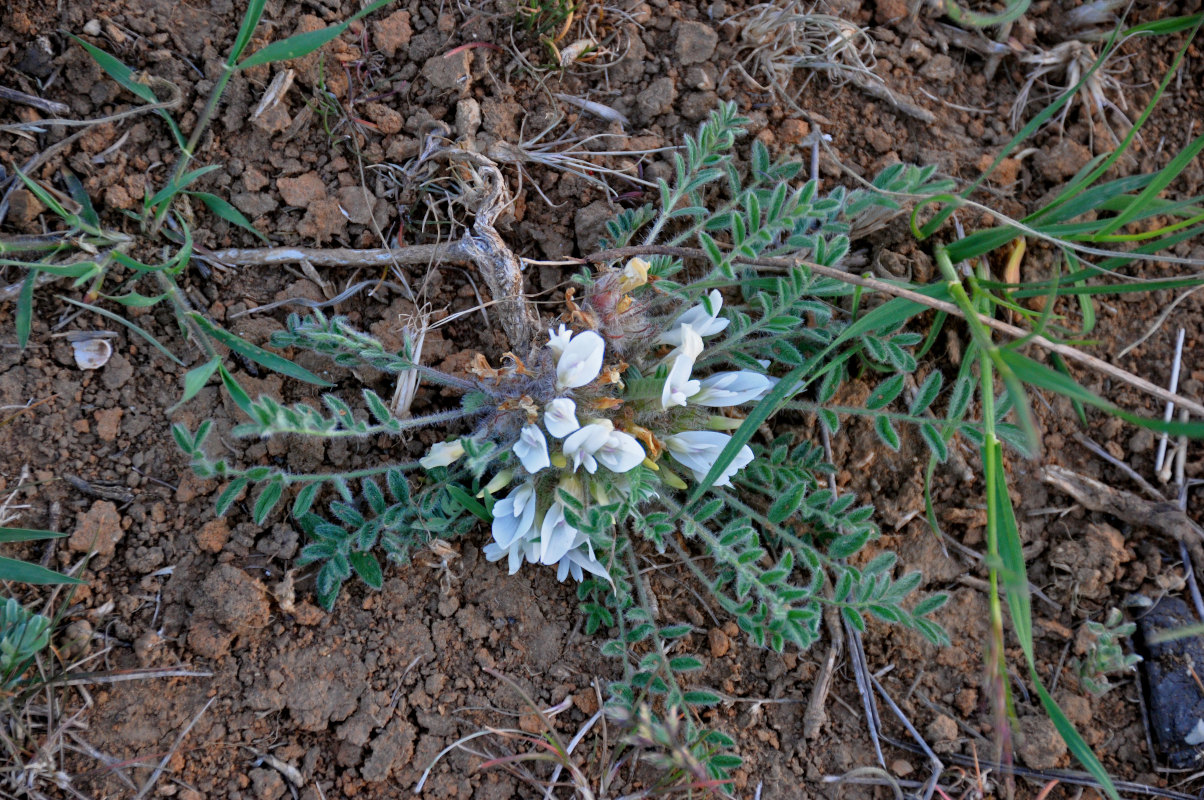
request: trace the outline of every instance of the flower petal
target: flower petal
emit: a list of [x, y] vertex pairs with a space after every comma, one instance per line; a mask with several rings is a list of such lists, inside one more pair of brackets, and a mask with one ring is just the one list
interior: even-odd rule
[[463, 455], [465, 451], [462, 442], [458, 439], [450, 442], [440, 442], [433, 445], [426, 456], [419, 460], [420, 465], [428, 470], [438, 467], [446, 467], [453, 463]]
[[603, 362], [605, 346], [604, 341], [598, 333], [588, 330], [574, 335], [559, 356], [557, 364], [557, 388], [577, 388], [588, 384], [598, 376]]
[[533, 474], [550, 465], [546, 438], [537, 425], [529, 424], [522, 429], [519, 438], [512, 447], [513, 451], [528, 472]]
[[[729, 435], [713, 431], [686, 431], [681, 433], [665, 437], [666, 449], [671, 457], [692, 471], [696, 480], [703, 481], [721, 453], [731, 439]], [[715, 482], [715, 486], [730, 486], [732, 476], [753, 460], [752, 450], [745, 444]]]
[[549, 433], [556, 438], [562, 438], [579, 429], [580, 425], [576, 416], [576, 403], [570, 398], [557, 398], [548, 403], [544, 412], [544, 423]]
[[643, 462], [646, 456], [643, 448], [633, 436], [623, 432], [615, 431], [610, 434], [606, 441], [594, 454], [595, 459], [604, 467], [613, 473], [626, 473]]
[[696, 360], [703, 350], [703, 343], [701, 338], [693, 329], [692, 325], [686, 324], [681, 328], [681, 344], [664, 359], [670, 366], [669, 373], [662, 391], [661, 403], [663, 409], [686, 405], [688, 399], [700, 390], [700, 381], [689, 379]]
[[570, 461], [571, 469], [575, 472], [577, 468], [584, 464], [587, 472], [594, 473], [597, 466], [594, 455], [607, 441], [613, 430], [613, 424], [608, 420], [603, 419], [582, 427], [568, 436], [565, 440], [562, 448], [564, 456]]
[[713, 407], [721, 407], [739, 405], [756, 399], [768, 392], [772, 385], [768, 377], [758, 373], [743, 370], [739, 371], [717, 373], [700, 381], [700, 390], [689, 399], [691, 404]]
[[707, 310], [706, 304], [700, 304], [692, 307], [678, 317], [665, 333], [658, 338], [658, 343], [676, 346], [681, 345], [683, 327], [689, 324], [701, 337], [708, 337], [722, 332], [729, 325], [729, 320], [718, 318], [718, 314], [722, 306], [722, 296], [716, 288], [708, 296], [708, 301], [714, 313]]

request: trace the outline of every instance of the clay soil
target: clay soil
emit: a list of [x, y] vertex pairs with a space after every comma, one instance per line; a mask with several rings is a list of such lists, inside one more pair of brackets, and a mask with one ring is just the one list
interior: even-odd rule
[[[0, 304], [0, 491], [21, 506], [18, 525], [70, 532], [71, 539], [14, 553], [65, 570], [89, 553], [82, 586], [59, 610], [82, 644], [57, 638], [63, 657], [105, 675], [174, 668], [197, 675], [95, 682], [60, 699], [86, 723], [59, 754], [70, 791], [42, 778], [36, 785], [47, 796], [132, 797], [160, 765], [150, 794], [186, 798], [391, 798], [411, 794], [424, 769], [452, 742], [487, 725], [540, 730], [519, 694], [486, 670], [504, 674], [544, 708], [571, 700], [556, 722], [566, 739], [594, 712], [616, 667], [581, 630], [573, 587], [530, 567], [512, 577], [480, 556], [485, 530], [453, 544], [454, 553], [387, 567], [383, 591], [349, 584], [331, 614], [315, 607], [312, 572], [292, 569], [303, 536], [283, 511], [255, 526], [245, 499], [219, 520], [212, 511], [221, 484], [194, 478], [170, 435], [170, 422], [215, 421], [214, 443], [240, 462], [341, 470], [421, 455], [444, 431], [357, 446], [238, 441], [227, 435], [240, 413], [212, 384], [171, 416], [183, 373], [126, 328], [65, 304], [66, 283], [38, 290], [31, 344], [16, 348], [12, 302]], [[199, 163], [223, 165], [197, 185], [229, 200], [277, 244], [376, 247], [374, 226], [410, 245], [434, 239], [420, 202], [364, 165], [406, 162], [432, 120], [454, 125], [468, 98], [482, 110], [468, 133], [513, 142], [542, 128], [556, 113], [551, 93], [590, 97], [627, 115], [626, 130], [582, 115], [580, 131], [622, 133], [607, 149], [645, 149], [677, 144], [722, 100], [733, 100], [774, 155], [810, 159], [805, 137], [817, 126], [832, 139], [818, 167], [826, 188], [851, 181], [839, 166], [868, 177], [897, 160], [931, 166], [960, 181], [973, 180], [1012, 135], [1007, 116], [1024, 74], [1009, 58], [988, 81], [983, 58], [950, 42], [946, 29], [898, 0], [829, 3], [830, 11], [868, 28], [877, 45], [877, 71], [895, 95], [931, 114], [933, 122], [817, 73], [793, 109], [739, 76], [738, 1], [631, 3], [606, 23], [623, 53], [605, 74], [587, 65], [534, 75], [514, 55], [545, 65], [549, 54], [512, 27], [502, 5], [398, 0], [312, 57], [236, 76], [198, 153]], [[1008, 457], [1032, 584], [1038, 671], [1114, 777], [1161, 788], [1187, 777], [1162, 770], [1147, 746], [1137, 684], [1130, 675], [1100, 699], [1082, 690], [1068, 663], [1083, 648], [1082, 627], [1134, 594], [1187, 596], [1178, 547], [1166, 534], [1087, 511], [1041, 482], [1040, 465], [1057, 463], [1127, 490], [1132, 480], [1075, 441], [1082, 432], [1153, 481], [1154, 436], [1094, 413], [1084, 430], [1068, 402], [1036, 402], [1045, 447], [1039, 462]], [[884, 534], [870, 550], [894, 549], [904, 569], [922, 568], [926, 590], [952, 594], [938, 617], [954, 644], [940, 650], [911, 633], [875, 623], [864, 638], [870, 669], [942, 758], [991, 758], [998, 738], [984, 675], [989, 610], [983, 566], [960, 550], [983, 551], [982, 488], [972, 447], [935, 475], [934, 497], [950, 554], [923, 522], [923, 445], [909, 438], [896, 453], [851, 421], [831, 445], [841, 487], [874, 500]], [[746, 764], [734, 774], [739, 797], [890, 796], [884, 788], [834, 787], [824, 779], [878, 763], [845, 651], [816, 737], [803, 738], [803, 712], [828, 645], [778, 656], [760, 651], [692, 594], [685, 574], [663, 569], [653, 581], [665, 619], [687, 619], [698, 628], [685, 647], [706, 661], [706, 682], [730, 696], [706, 720], [737, 739]], [[243, 6], [228, 1], [74, 0], [56, 5], [17, 0], [0, 13], [0, 84], [66, 103], [79, 120], [103, 116], [134, 104], [64, 33], [74, 33], [182, 88], [182, 129], [194, 124], [238, 28]], [[161, 119], [143, 116], [97, 127], [37, 171], [49, 183], [66, 167], [79, 176], [107, 226], [132, 233], [145, 185], [161, 186], [176, 157]], [[1142, 345], [1117, 358], [1175, 297], [1158, 291], [1102, 301], [1090, 351], [1165, 386], [1178, 327], [1187, 329], [1181, 392], [1199, 399], [1204, 385], [1204, 295], [1189, 297]], [[503, 235], [518, 254], [547, 261], [593, 252], [602, 222], [617, 210], [597, 188], [574, 176], [532, 168]], [[191, 301], [220, 323], [261, 345], [282, 325], [285, 309], [244, 317], [244, 310], [290, 297], [324, 300], [323, 288], [292, 268], [190, 269], [183, 280]], [[1108, 138], [1075, 105], [1064, 127], [1038, 133], [1025, 157], [1006, 161], [987, 183], [986, 203], [1020, 216], [1077, 171]], [[1122, 171], [1159, 169], [1200, 131], [1204, 69], [1195, 48]], [[1076, 767], [1024, 683], [1021, 650], [1008, 638], [1020, 732], [1010, 739], [1016, 763], [1035, 770]], [[424, 789], [425, 797], [534, 798], [538, 790], [458, 750], [438, 763]], [[932, 281], [931, 253], [898, 221], [853, 244], [859, 270]], [[497, 359], [505, 343], [476, 311], [432, 332], [424, 356], [454, 371], [475, 351]], [[270, 1], [252, 46], [344, 19], [359, 7], [347, 0]], [[1131, 112], [1142, 107], [1182, 42], [1156, 37], [1127, 45], [1123, 89]], [[485, 288], [471, 270], [447, 266], [408, 275], [438, 314], [471, 309]], [[409, 302], [387, 290], [341, 302], [337, 311], [396, 345]], [[1069, 3], [1036, 2], [1012, 32], [1017, 48], [1057, 45]], [[100, 371], [80, 371], [64, 331], [114, 330], [114, 356]], [[199, 248], [255, 247], [255, 239], [194, 204], [194, 234]], [[175, 350], [197, 360], [167, 307], [125, 312]], [[54, 222], [26, 192], [15, 192], [4, 233], [37, 233]], [[527, 286], [556, 315], [571, 267], [531, 267]], [[245, 388], [295, 401], [314, 393], [230, 360]], [[1149, 398], [1084, 372], [1079, 380], [1130, 409], [1157, 416], [1162, 408]], [[885, 740], [883, 762], [896, 778], [924, 781], [925, 757]], [[271, 114], [249, 119], [271, 79], [286, 66], [296, 70], [294, 86]], [[53, 131], [33, 140], [2, 135], [7, 170], [64, 134]], [[956, 365], [966, 334], [950, 325], [926, 369]], [[1171, 189], [1177, 198], [1204, 192], [1204, 169], [1197, 159]], [[954, 796], [975, 788], [974, 767], [953, 767], [942, 782]], [[355, 125], [313, 112], [324, 91], [351, 113]], [[1199, 9], [1188, 3], [1140, 7], [1142, 21]], [[1049, 252], [1034, 246], [1024, 264], [1030, 278], [1048, 274]], [[320, 271], [335, 292], [363, 277], [345, 269]], [[669, 175], [664, 153], [643, 160], [644, 175]], [[0, 101], [2, 120], [30, 119], [30, 109]], [[1133, 274], [1167, 276], [1184, 267], [1149, 263]], [[1186, 474], [1200, 478], [1204, 451], [1193, 444]], [[909, 737], [883, 707], [885, 731], [895, 742]], [[1204, 259], [1204, 243], [1184, 242], [1175, 255]], [[7, 590], [34, 604], [48, 593], [12, 585]], [[1016, 795], [1033, 796], [1046, 780], [1021, 780]], [[1204, 521], [1199, 489], [1188, 500], [1188, 515]], [[854, 382], [841, 402], [862, 400], [870, 388]], [[793, 420], [799, 438], [818, 435], [812, 421]], [[416, 409], [442, 402], [423, 388]], [[328, 365], [302, 355], [299, 362], [320, 373]], [[1061, 784], [1049, 796], [1075, 796]]]

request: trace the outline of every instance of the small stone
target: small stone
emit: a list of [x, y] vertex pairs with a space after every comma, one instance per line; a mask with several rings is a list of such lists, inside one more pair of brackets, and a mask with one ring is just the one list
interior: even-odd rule
[[106, 188], [104, 196], [106, 206], [111, 208], [127, 210], [132, 208], [134, 204], [133, 199], [125, 187], [120, 184], [111, 184]]
[[9, 212], [10, 218], [17, 227], [23, 230], [34, 223], [38, 216], [45, 211], [45, 206], [29, 190], [22, 188], [13, 191], [10, 197]]
[[107, 363], [102, 374], [102, 382], [107, 390], [114, 391], [125, 385], [133, 376], [134, 370], [132, 365], [122, 354], [114, 354]]
[[87, 653], [94, 630], [90, 622], [85, 619], [79, 619], [70, 623], [59, 638], [59, 655], [65, 663]]
[[955, 748], [955, 744], [959, 734], [959, 730], [955, 720], [948, 716], [943, 714], [936, 717], [926, 730], [926, 738], [937, 752], [950, 752]]
[[403, 117], [398, 111], [380, 103], [368, 103], [365, 108], [365, 114], [370, 121], [374, 123], [383, 134], [390, 135], [400, 132], [404, 123]]
[[307, 209], [313, 203], [326, 197], [326, 189], [321, 179], [316, 172], [311, 171], [295, 178], [283, 177], [277, 180], [277, 188], [286, 205]]
[[257, 768], [250, 771], [249, 776], [251, 778], [254, 796], [262, 800], [279, 800], [287, 790], [283, 777], [275, 769]]
[[224, 518], [212, 520], [204, 525], [197, 534], [196, 541], [199, 549], [206, 552], [217, 553], [222, 550], [230, 535], [230, 530], [228, 524]]
[[93, 36], [100, 36], [102, 29], [101, 24], [99, 20], [94, 18], [85, 23], [83, 27], [83, 31], [86, 35]]
[[596, 249], [600, 238], [605, 232], [605, 225], [614, 216], [614, 211], [609, 204], [604, 201], [598, 200], [582, 208], [578, 209], [574, 216], [574, 223], [578, 246], [582, 252], [592, 252]]
[[1153, 447], [1155, 440], [1155, 434], [1147, 428], [1141, 428], [1129, 439], [1129, 449], [1132, 453], [1137, 454], [1143, 453], [1148, 451]]
[[93, 416], [96, 420], [96, 431], [99, 438], [105, 442], [111, 442], [115, 440], [118, 434], [120, 421], [124, 413], [122, 408], [114, 408], [95, 411]]
[[338, 200], [331, 198], [324, 198], [312, 203], [297, 227], [297, 233], [304, 238], [312, 240], [314, 244], [320, 246], [333, 236], [345, 234], [347, 219], [341, 209]]
[[666, 77], [655, 79], [645, 90], [637, 94], [636, 103], [645, 120], [649, 120], [654, 117], [670, 111], [676, 96], [676, 91], [673, 79]]
[[115, 550], [116, 543], [121, 540], [124, 534], [121, 525], [121, 518], [113, 501], [101, 500], [95, 502], [81, 519], [68, 541], [68, 547], [72, 552], [87, 553], [92, 552], [103, 557], [111, 557]]
[[810, 126], [806, 121], [794, 118], [790, 118], [782, 122], [778, 130], [778, 138], [784, 144], [791, 145], [800, 143], [810, 134]]
[[573, 702], [577, 709], [583, 713], [589, 715], [593, 714], [599, 709], [598, 697], [596, 692], [587, 689], [573, 695]]
[[427, 59], [422, 69], [422, 75], [434, 88], [442, 90], [456, 90], [467, 91], [471, 81], [471, 50], [464, 50], [449, 57], [442, 55], [436, 55]]
[[521, 715], [519, 719], [519, 728], [525, 732], [532, 734], [539, 734], [545, 731], [545, 726], [539, 715], [533, 712], [528, 712]]
[[371, 222], [374, 203], [375, 198], [362, 187], [357, 185], [341, 188], [338, 193], [338, 201], [342, 209], [351, 223], [365, 225]]
[[409, 11], [400, 10], [372, 24], [373, 44], [388, 58], [394, 58], [399, 48], [407, 46], [413, 34], [411, 23], [411, 15]]
[[255, 219], [276, 210], [279, 205], [278, 201], [270, 194], [257, 191], [234, 193], [231, 198], [232, 204], [251, 219]]
[[141, 666], [146, 667], [152, 663], [155, 649], [162, 643], [162, 638], [155, 631], [148, 631], [136, 639], [133, 644], [133, 650]]
[[1090, 149], [1086, 145], [1064, 138], [1052, 146], [1040, 149], [1034, 158], [1034, 165], [1045, 177], [1055, 180], [1064, 180], [1074, 175], [1092, 156]]
[[913, 772], [914, 768], [911, 763], [903, 759], [897, 759], [892, 761], [890, 767], [892, 772], [899, 777], [905, 777]]
[[258, 192], [268, 185], [269, 181], [268, 177], [256, 168], [251, 166], [247, 166], [242, 173], [242, 178], [243, 184], [247, 191], [252, 192]]
[[950, 56], [942, 54], [937, 54], [919, 69], [919, 75], [937, 83], [950, 83], [957, 75], [955, 64]]
[[280, 102], [265, 110], [261, 113], [252, 117], [251, 122], [255, 127], [271, 136], [286, 130], [292, 125], [293, 120], [285, 104]]
[[729, 652], [731, 643], [730, 637], [722, 630], [717, 628], [713, 628], [708, 633], [708, 641], [712, 657], [717, 658], [722, 658]]
[[1018, 726], [1018, 735], [1016, 739], [1016, 753], [1026, 766], [1035, 770], [1047, 770], [1057, 767], [1067, 752], [1067, 746], [1051, 720], [1039, 714], [1020, 718]]
[[482, 124], [482, 111], [480, 103], [474, 98], [463, 98], [457, 102], [455, 123], [456, 133], [461, 137], [471, 139], [475, 137]]
[[266, 590], [260, 582], [243, 571], [229, 564], [221, 564], [207, 577], [202, 586], [203, 601], [199, 604], [201, 610], [221, 626], [236, 634], [264, 628], [270, 620], [270, 609]]
[[718, 34], [710, 27], [702, 22], [692, 21], [685, 21], [678, 26], [677, 37], [675, 44], [675, 53], [678, 63], [686, 65], [700, 63], [709, 60], [714, 51], [718, 40]]

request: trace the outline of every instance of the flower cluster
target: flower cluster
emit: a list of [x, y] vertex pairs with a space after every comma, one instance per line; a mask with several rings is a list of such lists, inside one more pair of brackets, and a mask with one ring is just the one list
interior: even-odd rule
[[[497, 493], [517, 478], [518, 485], [492, 504], [492, 539], [483, 551], [490, 562], [506, 558], [512, 574], [525, 562], [557, 565], [560, 581], [571, 575], [580, 581], [586, 572], [609, 578], [607, 569], [596, 556], [591, 538], [570, 524], [565, 503], [571, 497], [583, 506], [588, 498], [606, 504], [616, 491], [625, 495], [626, 474], [642, 464], [657, 472], [669, 487], [686, 488], [683, 480], [655, 462], [663, 452], [702, 481], [732, 437], [717, 430], [692, 430], [687, 427], [699, 419], [699, 409], [736, 406], [759, 399], [772, 388], [773, 378], [751, 371], [721, 372], [699, 379], [693, 377], [694, 366], [705, 350], [704, 339], [721, 333], [729, 323], [719, 315], [723, 297], [715, 290], [703, 302], [682, 313], [651, 344], [666, 355], [651, 358], [650, 366], [665, 378], [658, 399], [625, 397], [617, 369], [604, 370], [606, 341], [594, 330], [573, 331], [563, 324], [547, 333], [550, 358], [533, 358], [533, 363], [556, 363], [549, 397], [535, 399], [525, 395], [520, 405], [527, 418], [508, 448], [519, 464], [503, 471], [484, 490]], [[450, 466], [464, 454], [466, 448], [458, 441], [435, 444], [420, 463], [427, 469]], [[729, 487], [733, 476], [753, 459], [752, 449], [744, 445], [714, 484]], [[623, 273], [645, 277], [646, 265], [635, 258]], [[708, 428], [731, 428], [732, 419], [711, 416]]]

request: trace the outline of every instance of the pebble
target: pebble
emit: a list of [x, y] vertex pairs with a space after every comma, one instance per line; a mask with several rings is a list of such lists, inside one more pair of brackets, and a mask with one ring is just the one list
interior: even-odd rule
[[721, 658], [729, 652], [731, 644], [729, 636], [722, 630], [717, 628], [713, 628], [708, 633], [708, 641], [712, 657], [717, 658]]

